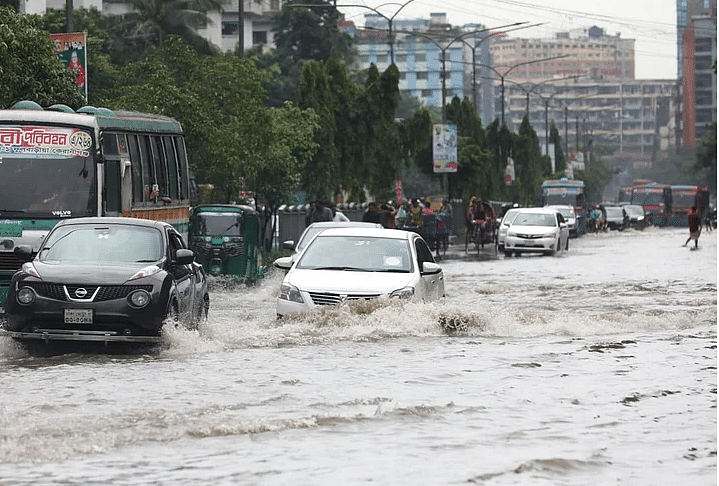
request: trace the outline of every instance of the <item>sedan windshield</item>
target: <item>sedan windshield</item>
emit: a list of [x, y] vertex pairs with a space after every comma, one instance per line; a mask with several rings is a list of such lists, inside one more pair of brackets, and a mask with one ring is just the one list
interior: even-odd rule
[[147, 263], [155, 262], [161, 259], [163, 255], [162, 235], [160, 231], [156, 229], [125, 225], [81, 226], [77, 224], [59, 228], [51, 234], [38, 256], [41, 261], [50, 263], [89, 264]]
[[514, 221], [513, 225], [532, 226], [547, 226], [556, 227], [556, 222], [555, 218], [552, 214], [538, 213], [520, 213]]
[[403, 239], [354, 236], [327, 236], [320, 234], [307, 248], [297, 264], [297, 268], [314, 269], [349, 270], [379, 272], [410, 272], [412, 268], [411, 259], [411, 253], [407, 241]]

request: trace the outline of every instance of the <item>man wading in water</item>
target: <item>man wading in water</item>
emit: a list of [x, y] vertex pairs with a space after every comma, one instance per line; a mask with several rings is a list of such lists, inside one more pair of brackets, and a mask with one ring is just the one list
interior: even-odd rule
[[688, 221], [690, 236], [686, 241], [683, 246], [687, 246], [688, 243], [693, 239], [695, 243], [695, 248], [693, 249], [698, 249], [698, 239], [700, 235], [701, 231], [701, 221], [696, 206], [692, 206], [691, 211], [688, 216]]

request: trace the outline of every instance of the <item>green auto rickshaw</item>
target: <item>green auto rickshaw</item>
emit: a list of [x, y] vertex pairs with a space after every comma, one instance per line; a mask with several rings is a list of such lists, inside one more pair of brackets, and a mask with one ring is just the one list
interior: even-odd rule
[[260, 278], [262, 270], [260, 243], [260, 223], [258, 213], [251, 206], [225, 204], [209, 204], [194, 207], [190, 213], [188, 238], [190, 247], [195, 254], [197, 262], [201, 264], [207, 273], [213, 275], [224, 275], [241, 279], [248, 283], [254, 282]]

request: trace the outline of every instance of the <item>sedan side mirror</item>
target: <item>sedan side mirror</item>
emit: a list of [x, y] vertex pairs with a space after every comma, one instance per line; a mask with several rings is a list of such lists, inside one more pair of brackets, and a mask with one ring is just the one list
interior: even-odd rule
[[441, 268], [437, 263], [429, 262], [425, 262], [422, 264], [422, 268], [421, 273], [424, 274], [437, 274], [441, 272]]
[[283, 257], [276, 259], [273, 263], [274, 266], [281, 269], [288, 270], [291, 268], [293, 261], [292, 262], [292, 257]]
[[295, 242], [292, 240], [287, 240], [282, 243], [282, 248], [288, 250], [294, 250], [295, 248]]

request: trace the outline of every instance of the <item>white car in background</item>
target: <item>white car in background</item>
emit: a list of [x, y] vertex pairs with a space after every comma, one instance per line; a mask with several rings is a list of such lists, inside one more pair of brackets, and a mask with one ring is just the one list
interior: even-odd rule
[[282, 245], [283, 249], [292, 250], [293, 252], [292, 258], [296, 259], [299, 254], [315, 235], [324, 230], [332, 228], [344, 228], [348, 227], [369, 228], [382, 228], [381, 224], [375, 223], [352, 221], [324, 221], [322, 222], [314, 222], [307, 226], [296, 243], [292, 240], [283, 241]]
[[323, 230], [315, 236], [294, 261], [292, 257], [285, 257], [275, 260], [274, 266], [288, 271], [282, 283], [276, 306], [277, 317], [311, 311], [327, 306], [340, 305], [346, 302], [382, 298], [396, 298], [427, 301], [432, 301], [445, 297], [444, 278], [441, 267], [435, 262], [431, 251], [419, 233], [395, 229], [347, 227]]
[[562, 215], [555, 210], [544, 208], [524, 208], [519, 211], [508, 229], [504, 245], [504, 252], [507, 257], [513, 254], [519, 255], [523, 253], [540, 253], [550, 255], [563, 249], [568, 251], [569, 233], [568, 226]]
[[498, 251], [504, 251], [504, 247], [507, 233], [511, 225], [515, 218], [522, 208], [510, 208], [505, 214], [501, 220], [497, 232], [497, 247]]
[[569, 205], [548, 205], [544, 208], [552, 209], [557, 211], [561, 213], [565, 220], [567, 224], [569, 231], [570, 237], [577, 237], [577, 222], [575, 210], [573, 206]]

